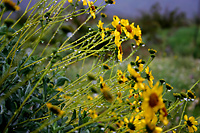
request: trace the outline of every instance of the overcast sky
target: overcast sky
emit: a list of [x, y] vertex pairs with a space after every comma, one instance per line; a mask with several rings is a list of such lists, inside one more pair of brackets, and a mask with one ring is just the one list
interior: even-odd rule
[[162, 11], [163, 13], [165, 9], [172, 10], [178, 7], [179, 11], [181, 11], [185, 12], [187, 17], [189, 18], [193, 18], [196, 13], [197, 15], [198, 9], [199, 0], [115, 0], [117, 4], [113, 5], [109, 5], [106, 9], [108, 10], [106, 12], [112, 15], [117, 15], [122, 17], [123, 15], [123, 19], [125, 17], [136, 17], [140, 15], [140, 10], [149, 11], [150, 7], [158, 1], [163, 10]]

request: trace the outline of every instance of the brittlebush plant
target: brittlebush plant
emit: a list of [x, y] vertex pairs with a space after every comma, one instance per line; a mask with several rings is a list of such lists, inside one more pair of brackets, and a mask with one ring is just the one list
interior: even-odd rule
[[[104, 17], [108, 16], [101, 11], [109, 4], [115, 4], [115, 0], [105, 0], [98, 4], [97, 1], [81, 0], [62, 0], [58, 1], [50, 0], [41, 0], [31, 5], [32, 0], [30, 0], [27, 6], [20, 17], [15, 20], [11, 19], [12, 14], [20, 11], [21, 0], [16, 3], [11, 0], [3, 0], [1, 3], [1, 9], [0, 18], [1, 22], [0, 33], [0, 70], [0, 128], [1, 132], [104, 132], [145, 132], [149, 133], [172, 132], [198, 132], [198, 117], [189, 116], [185, 113], [188, 103], [193, 101], [196, 97], [193, 89], [195, 85], [199, 83], [198, 81], [185, 93], [181, 93], [177, 92], [173, 94], [174, 99], [167, 99], [166, 94], [174, 88], [163, 79], [155, 82], [149, 65], [156, 56], [157, 51], [153, 49], [149, 49], [149, 60], [146, 61], [137, 56], [137, 51], [145, 44], [142, 39], [142, 32], [140, 27], [127, 19], [120, 18], [115, 14], [111, 23], [104, 22]], [[123, 45], [131, 45], [131, 52], [127, 57], [123, 57]], [[125, 42], [133, 42], [130, 44]]]

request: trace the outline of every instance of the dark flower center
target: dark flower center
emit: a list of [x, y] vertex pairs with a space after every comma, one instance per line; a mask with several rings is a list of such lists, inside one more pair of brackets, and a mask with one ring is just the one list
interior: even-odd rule
[[134, 39], [137, 40], [139, 40], [139, 36], [135, 35], [134, 34]]
[[121, 35], [121, 25], [119, 23], [116, 27], [117, 31], [120, 32]]
[[193, 99], [196, 97], [192, 94], [193, 93], [188, 92], [188, 96]]
[[94, 11], [95, 13], [95, 6], [93, 5], [91, 7], [93, 12]]
[[132, 29], [130, 25], [126, 26], [125, 27], [130, 34], [132, 31]]
[[128, 123], [128, 127], [132, 130], [135, 130], [135, 125], [132, 123]]
[[187, 125], [191, 127], [193, 126], [192, 122], [189, 120], [187, 120]]
[[164, 108], [166, 107], [162, 108], [162, 110], [165, 114], [164, 115], [165, 118], [168, 114], [166, 108]]
[[157, 94], [156, 93], [152, 93], [150, 96], [149, 104], [151, 108], [152, 107], [153, 108], [154, 107], [158, 104], [159, 100]]
[[146, 74], [148, 80], [150, 81], [150, 75], [148, 74]]
[[122, 48], [121, 44], [119, 48], [120, 54], [123, 54]]
[[51, 111], [56, 114], [59, 114], [59, 110], [55, 107], [51, 107], [50, 110]]

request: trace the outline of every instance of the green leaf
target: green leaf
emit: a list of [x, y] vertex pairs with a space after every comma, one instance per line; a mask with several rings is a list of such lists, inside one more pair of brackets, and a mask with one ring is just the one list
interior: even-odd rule
[[76, 111], [75, 108], [71, 119], [72, 122], [75, 118], [76, 120]]
[[73, 129], [74, 127], [71, 125], [69, 125], [63, 129], [63, 132], [67, 132]]
[[81, 113], [81, 106], [79, 109], [79, 114], [78, 116], [79, 120], [79, 124], [78, 122], [79, 126], [83, 124]]
[[47, 90], [48, 86], [47, 84], [48, 80], [47, 77], [44, 77], [43, 80], [43, 87], [44, 97], [44, 101], [46, 101], [47, 94]]
[[64, 77], [59, 77], [57, 80], [56, 85], [59, 86], [60, 86], [64, 85], [65, 81], [71, 82], [70, 81], [68, 78]]

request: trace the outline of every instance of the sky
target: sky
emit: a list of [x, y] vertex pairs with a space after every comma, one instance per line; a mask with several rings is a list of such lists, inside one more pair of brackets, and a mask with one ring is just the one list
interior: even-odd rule
[[[178, 8], [178, 11], [185, 12], [186, 16], [186, 17], [191, 18], [198, 14], [198, 5], [200, 4], [199, 0], [115, 0], [116, 2], [116, 4], [114, 5], [110, 5], [106, 7], [107, 11], [105, 12], [111, 15], [117, 15], [120, 17], [124, 16], [123, 17], [123, 18], [128, 17], [137, 17], [140, 15], [140, 11], [149, 11], [150, 7], [158, 1], [162, 9], [162, 11], [163, 13], [166, 9], [170, 11], [171, 10], [175, 10], [173, 9]], [[199, 14], [200, 16], [200, 11]]]

